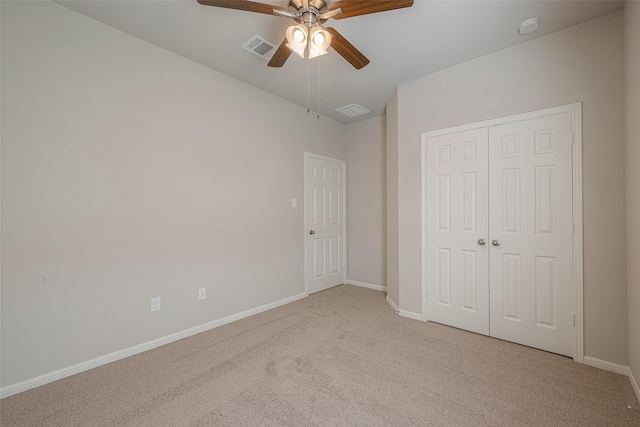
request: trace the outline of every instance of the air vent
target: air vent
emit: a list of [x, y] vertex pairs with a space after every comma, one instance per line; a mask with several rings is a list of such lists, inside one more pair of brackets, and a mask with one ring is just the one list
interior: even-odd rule
[[243, 48], [263, 58], [266, 60], [270, 60], [276, 50], [276, 46], [271, 43], [259, 35], [255, 35], [242, 45]]
[[361, 106], [354, 103], [337, 109], [335, 111], [340, 113], [346, 116], [351, 118], [366, 114], [370, 112], [370, 111]]

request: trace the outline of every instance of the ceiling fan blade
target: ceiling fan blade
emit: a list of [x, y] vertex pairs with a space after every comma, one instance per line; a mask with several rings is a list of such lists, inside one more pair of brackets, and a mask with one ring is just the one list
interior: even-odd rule
[[413, 6], [413, 0], [341, 0], [330, 3], [329, 10], [342, 9], [343, 14], [334, 18], [335, 19], [341, 19], [374, 13], [409, 7]]
[[331, 47], [348, 61], [352, 65], [357, 69], [360, 69], [367, 65], [370, 61], [337, 31], [334, 28], [329, 27], [325, 28], [332, 36], [331, 43]]
[[268, 64], [269, 67], [282, 67], [289, 57], [292, 52], [286, 45], [288, 41], [286, 37], [285, 38], [279, 47], [276, 51], [271, 59]]
[[274, 10], [286, 12], [286, 9], [278, 6], [245, 0], [197, 0], [199, 4], [217, 7], [219, 7], [254, 12], [272, 15], [274, 14]]

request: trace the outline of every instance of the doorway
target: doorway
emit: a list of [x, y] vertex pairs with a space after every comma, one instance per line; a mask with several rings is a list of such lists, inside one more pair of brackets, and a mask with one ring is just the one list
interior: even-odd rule
[[345, 184], [346, 162], [340, 160], [305, 152], [305, 278], [307, 295], [316, 292], [344, 283], [346, 271], [346, 245], [345, 236], [346, 188]]

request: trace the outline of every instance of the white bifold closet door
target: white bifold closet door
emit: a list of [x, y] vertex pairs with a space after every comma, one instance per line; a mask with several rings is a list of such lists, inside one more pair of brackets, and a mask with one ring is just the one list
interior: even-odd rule
[[573, 357], [574, 325], [572, 259], [572, 145], [573, 139], [571, 113], [562, 114], [434, 137], [427, 140], [427, 315], [430, 320]]

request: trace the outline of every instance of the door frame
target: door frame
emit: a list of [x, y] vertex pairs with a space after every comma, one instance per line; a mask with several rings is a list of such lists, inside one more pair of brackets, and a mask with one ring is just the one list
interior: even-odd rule
[[307, 216], [307, 192], [309, 165], [309, 160], [313, 158], [340, 164], [342, 167], [342, 204], [341, 208], [343, 241], [341, 257], [340, 261], [342, 266], [342, 282], [345, 283], [347, 275], [347, 234], [346, 215], [347, 211], [346, 206], [346, 161], [305, 151], [304, 154], [304, 197], [303, 205], [304, 227], [304, 272], [305, 296], [309, 296], [309, 291], [307, 235], [309, 228], [309, 224], [310, 220]]
[[584, 363], [584, 288], [583, 265], [583, 207], [582, 144], [582, 102], [545, 109], [464, 125], [421, 133], [421, 220], [422, 254], [421, 258], [422, 270], [422, 321], [428, 321], [427, 302], [427, 261], [426, 257], [428, 237], [426, 210], [427, 206], [426, 183], [427, 174], [426, 151], [428, 138], [464, 131], [495, 126], [560, 114], [570, 113], [572, 121], [573, 142], [572, 147], [572, 188], [573, 225], [574, 229], [572, 244], [572, 272], [574, 323], [574, 353], [573, 360], [580, 363]]

